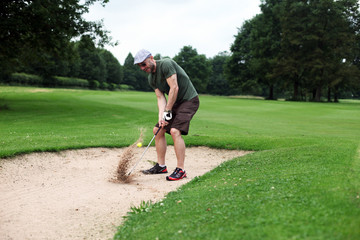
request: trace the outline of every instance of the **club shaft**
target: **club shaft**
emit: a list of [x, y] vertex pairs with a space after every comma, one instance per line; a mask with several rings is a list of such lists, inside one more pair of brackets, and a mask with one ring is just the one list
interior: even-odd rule
[[162, 128], [159, 128], [152, 138], [151, 140], [142, 154], [140, 158], [136, 163], [129, 173], [128, 172], [128, 177], [136, 167], [143, 157], [150, 146], [152, 142], [160, 130]]

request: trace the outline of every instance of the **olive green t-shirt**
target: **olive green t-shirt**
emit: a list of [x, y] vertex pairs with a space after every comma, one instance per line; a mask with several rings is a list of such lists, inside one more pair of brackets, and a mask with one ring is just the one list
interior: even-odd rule
[[168, 58], [160, 60], [156, 60], [156, 71], [149, 74], [148, 79], [150, 85], [154, 90], [158, 88], [162, 92], [168, 95], [170, 88], [166, 80], [168, 78], [174, 74], [178, 75], [177, 76], [178, 88], [179, 86], [178, 95], [176, 101], [178, 103], [189, 100], [197, 96], [198, 94], [191, 81], [185, 71], [174, 61], [171, 59]]

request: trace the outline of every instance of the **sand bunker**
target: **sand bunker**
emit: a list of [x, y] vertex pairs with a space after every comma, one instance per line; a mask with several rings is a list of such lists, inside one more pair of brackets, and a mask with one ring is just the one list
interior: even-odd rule
[[[108, 181], [114, 177], [120, 157], [125, 149], [92, 148], [88, 149], [63, 151], [59, 153], [36, 153], [0, 160], [0, 233], [1, 239], [13, 239], [17, 240], [34, 239], [112, 239], [116, 231], [116, 227], [120, 225], [131, 206], [138, 206], [143, 201], [159, 201], [169, 192], [175, 190], [195, 177], [202, 175], [217, 166], [224, 161], [250, 153], [243, 151], [237, 151], [217, 150], [203, 147], [187, 148], [185, 165], [188, 177], [180, 181], [170, 182], [165, 180], [166, 175], [142, 175], [139, 170], [151, 167], [150, 161], [156, 161], [155, 147], [151, 147], [133, 173], [132, 183], [124, 184]], [[167, 153], [167, 165], [170, 173], [176, 166], [176, 160], [173, 147], [169, 146]], [[144, 148], [138, 148], [135, 154], [135, 161], [139, 158]]]

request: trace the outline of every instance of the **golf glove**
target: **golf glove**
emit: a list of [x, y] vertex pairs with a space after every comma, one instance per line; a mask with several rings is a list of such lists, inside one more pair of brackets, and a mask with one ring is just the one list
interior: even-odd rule
[[170, 110], [166, 110], [165, 112], [164, 110], [163, 119], [166, 121], [168, 121], [172, 119], [172, 111]]

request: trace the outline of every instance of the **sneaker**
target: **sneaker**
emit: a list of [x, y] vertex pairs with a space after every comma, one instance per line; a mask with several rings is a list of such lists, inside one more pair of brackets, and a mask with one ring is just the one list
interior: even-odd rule
[[147, 174], [157, 174], [168, 173], [166, 166], [162, 167], [161, 168], [157, 162], [156, 165], [155, 165], [151, 168], [146, 170], [142, 170], [142, 173]]
[[179, 180], [186, 177], [186, 172], [180, 168], [176, 168], [173, 173], [169, 176], [168, 176], [165, 178], [169, 181], [174, 181]]

